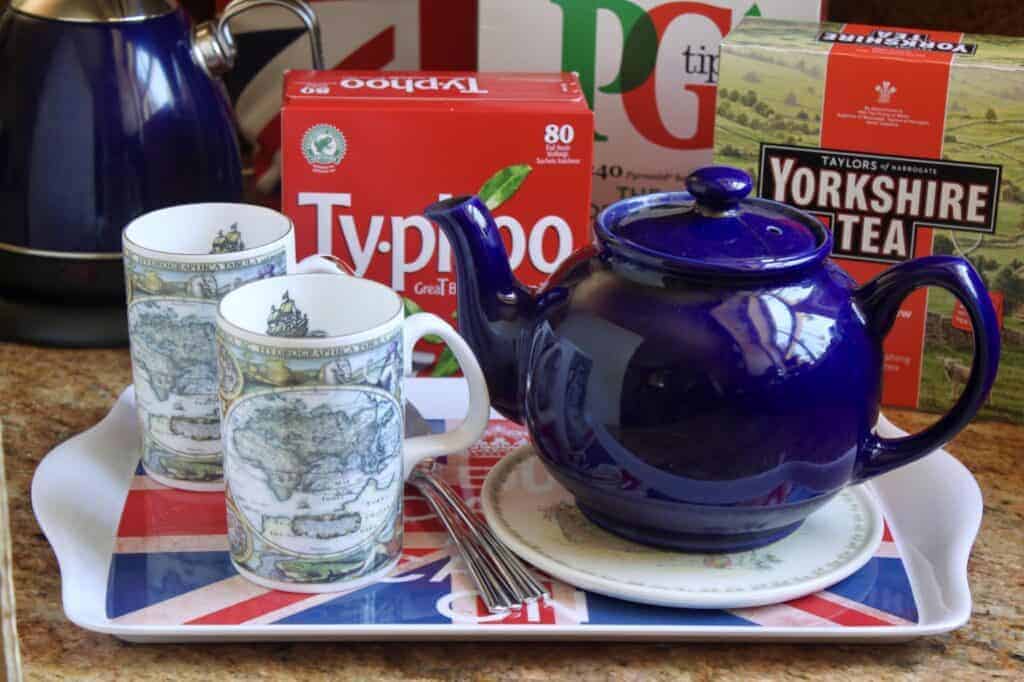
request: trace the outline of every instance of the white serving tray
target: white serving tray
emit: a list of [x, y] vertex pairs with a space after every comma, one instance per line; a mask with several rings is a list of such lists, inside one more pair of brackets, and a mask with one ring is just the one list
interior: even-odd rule
[[[894, 618], [884, 627], [830, 623], [810, 617], [796, 618], [777, 613], [729, 614], [755, 621], [740, 625], [709, 621], [705, 614], [690, 620], [685, 610], [636, 611], [655, 608], [605, 601], [563, 585], [555, 593], [585, 609], [591, 598], [590, 618], [561, 618], [535, 623], [532, 616], [511, 625], [482, 618], [452, 618], [447, 622], [331, 622], [292, 624], [254, 619], [237, 624], [164, 624], [154, 621], [108, 618], [108, 586], [118, 527], [130, 488], [135, 484], [139, 442], [132, 390], [127, 389], [107, 417], [96, 426], [58, 446], [41, 461], [31, 485], [34, 512], [57, 557], [61, 573], [63, 604], [67, 617], [78, 626], [131, 641], [162, 642], [268, 640], [545, 639], [805, 641], [899, 641], [950, 631], [964, 624], [970, 616], [971, 604], [966, 568], [969, 554], [980, 525], [983, 503], [978, 485], [966, 468], [943, 450], [867, 484], [881, 506], [893, 536], [888, 555], [901, 557], [916, 608], [916, 622]], [[454, 419], [462, 415], [467, 395], [462, 379], [411, 379], [406, 394], [428, 420]], [[613, 624], [603, 624], [593, 616], [619, 612], [631, 614]], [[412, 584], [410, 575], [390, 578], [388, 590]], [[888, 436], [902, 433], [883, 418], [879, 431]], [[466, 579], [459, 580], [459, 594], [465, 595]], [[866, 607], [865, 613], [886, 614]], [[460, 573], [455, 562], [450, 573]]]

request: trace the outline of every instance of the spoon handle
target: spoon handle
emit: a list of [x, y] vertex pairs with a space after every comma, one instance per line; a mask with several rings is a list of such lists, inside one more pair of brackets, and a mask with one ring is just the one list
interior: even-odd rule
[[518, 557], [495, 536], [488, 525], [480, 519], [446, 481], [437, 474], [434, 469], [420, 470], [421, 477], [439, 493], [458, 515], [461, 521], [474, 532], [480, 542], [489, 550], [494, 559], [494, 566], [512, 586], [519, 601], [529, 603], [549, 596], [548, 592], [535, 578]]
[[474, 543], [470, 530], [461, 521], [458, 514], [454, 513], [444, 498], [432, 487], [423, 483], [423, 477], [415, 474], [409, 480], [423, 496], [445, 527], [461, 555], [487, 609], [490, 613], [504, 614], [520, 606], [519, 602], [504, 584], [501, 577], [495, 573], [480, 546]]

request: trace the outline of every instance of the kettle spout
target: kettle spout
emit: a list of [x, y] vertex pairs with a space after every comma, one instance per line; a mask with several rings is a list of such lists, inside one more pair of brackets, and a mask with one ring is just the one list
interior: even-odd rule
[[456, 259], [458, 300], [457, 311], [459, 331], [475, 354], [483, 370], [494, 408], [507, 418], [522, 423], [521, 356], [534, 318], [535, 302], [532, 293], [515, 279], [508, 261], [508, 256], [493, 216], [477, 196], [461, 196], [438, 201], [425, 209], [424, 214], [439, 225], [451, 244]]

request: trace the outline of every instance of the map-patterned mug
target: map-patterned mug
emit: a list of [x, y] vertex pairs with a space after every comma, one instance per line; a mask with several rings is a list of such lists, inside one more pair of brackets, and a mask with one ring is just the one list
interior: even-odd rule
[[[402, 550], [402, 508], [404, 479], [423, 458], [459, 452], [478, 440], [489, 421], [489, 398], [482, 372], [472, 352], [452, 327], [433, 314], [421, 313], [405, 318], [401, 297], [382, 284], [352, 276], [308, 274], [280, 277], [248, 284], [223, 297], [218, 310], [217, 336], [229, 544], [233, 564], [244, 577], [264, 587], [295, 592], [328, 592], [351, 589], [373, 582], [397, 563]], [[413, 344], [427, 334], [437, 335], [451, 348], [468, 382], [470, 407], [464, 422], [453, 431], [404, 439], [403, 376], [410, 370]]]
[[127, 226], [122, 235], [126, 281], [132, 368], [143, 442], [142, 463], [150, 477], [166, 485], [187, 490], [212, 491], [223, 489], [223, 477], [218, 406], [215, 345], [216, 304], [224, 294], [246, 283], [291, 272], [339, 272], [339, 266], [322, 257], [313, 256], [296, 265], [294, 229], [290, 219], [276, 211], [252, 204], [206, 203], [174, 206], [142, 215]]

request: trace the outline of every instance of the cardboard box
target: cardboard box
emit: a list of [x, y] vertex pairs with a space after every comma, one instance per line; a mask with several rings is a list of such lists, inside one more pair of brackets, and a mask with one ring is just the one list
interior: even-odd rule
[[823, 3], [818, 0], [712, 0], [704, 2], [674, 2], [659, 0], [479, 0], [479, 69], [483, 71], [569, 71], [578, 73], [587, 99], [596, 113], [593, 214], [618, 199], [639, 194], [680, 189], [688, 172], [711, 161], [718, 71], [718, 47], [722, 37], [746, 15], [813, 20], [822, 19]]
[[[723, 42], [716, 131], [716, 161], [745, 168], [756, 177], [759, 195], [792, 204], [817, 215], [834, 230], [836, 260], [861, 283], [895, 263], [934, 253], [951, 253], [969, 258], [988, 283], [1003, 323], [1003, 350], [998, 381], [982, 416], [1024, 422], [1024, 402], [1018, 389], [1024, 380], [1024, 126], [1024, 40], [947, 32], [747, 19]], [[885, 345], [884, 403], [944, 412], [963, 388], [971, 361], [972, 335], [963, 310], [945, 290], [934, 289], [916, 291], [906, 300]]]
[[[440, 72], [303, 72], [287, 74], [282, 115], [283, 210], [296, 223], [298, 256], [329, 252], [354, 265], [357, 273], [382, 282], [408, 298], [408, 310], [423, 309], [454, 321], [457, 293], [453, 258], [447, 238], [420, 212], [432, 202], [452, 195], [478, 193], [492, 209], [504, 235], [514, 272], [525, 285], [541, 284], [564, 258], [591, 240], [589, 213], [593, 115], [573, 74], [487, 74]], [[435, 345], [422, 351], [433, 356], [432, 374], [445, 375], [454, 371], [452, 358]]]

